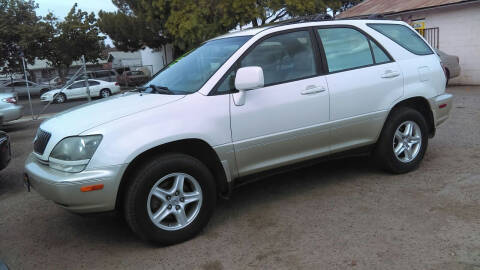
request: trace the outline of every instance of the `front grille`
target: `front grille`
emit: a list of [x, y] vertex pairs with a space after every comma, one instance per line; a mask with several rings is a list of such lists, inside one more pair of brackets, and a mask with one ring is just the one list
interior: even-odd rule
[[39, 129], [35, 138], [34, 145], [34, 151], [38, 154], [43, 155], [45, 149], [48, 143], [51, 136], [51, 134], [47, 132], [40, 129]]

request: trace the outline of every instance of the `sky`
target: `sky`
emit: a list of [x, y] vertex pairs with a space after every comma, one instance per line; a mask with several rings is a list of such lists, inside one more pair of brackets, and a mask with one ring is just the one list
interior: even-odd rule
[[[78, 8], [88, 12], [94, 12], [98, 18], [98, 13], [100, 10], [109, 11], [114, 11], [118, 9], [113, 5], [112, 0], [34, 0], [39, 6], [39, 8], [35, 10], [38, 16], [44, 16], [51, 11], [55, 16], [61, 20], [66, 16], [74, 4], [78, 2]], [[111, 39], [107, 36], [105, 43], [111, 46], [113, 46]]]
[[40, 6], [36, 11], [38, 15], [43, 16], [47, 14], [51, 11], [53, 13], [60, 19], [66, 16], [74, 4], [78, 2], [78, 8], [88, 12], [93, 12], [97, 15], [99, 10], [111, 11], [115, 11], [116, 9], [111, 0], [34, 0]]

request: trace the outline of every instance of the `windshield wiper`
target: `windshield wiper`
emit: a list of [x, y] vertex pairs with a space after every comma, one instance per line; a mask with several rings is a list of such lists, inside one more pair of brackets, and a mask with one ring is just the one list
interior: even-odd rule
[[158, 86], [151, 84], [150, 83], [149, 88], [150, 88], [155, 92], [161, 94], [165, 94], [174, 95], [176, 94], [167, 87], [163, 86]]

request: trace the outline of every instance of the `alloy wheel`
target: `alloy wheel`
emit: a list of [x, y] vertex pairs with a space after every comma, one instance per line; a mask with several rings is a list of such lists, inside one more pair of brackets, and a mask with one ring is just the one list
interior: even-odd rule
[[101, 92], [101, 96], [104, 98], [106, 98], [110, 96], [110, 93], [108, 91], [104, 90], [102, 91]]
[[151, 221], [159, 228], [170, 231], [174, 231], [182, 229], [189, 225], [197, 216], [200, 211], [203, 197], [200, 185], [194, 177], [184, 173], [173, 173], [163, 177], [154, 184], [149, 193], [147, 201], [147, 211]]
[[59, 103], [63, 103], [65, 100], [64, 96], [60, 94], [61, 95], [57, 95], [56, 98], [56, 102]]
[[408, 163], [414, 160], [418, 155], [421, 149], [422, 143], [422, 135], [421, 130], [418, 124], [412, 121], [406, 121], [399, 125], [394, 135], [393, 142], [393, 151], [395, 155], [398, 160], [404, 163]]

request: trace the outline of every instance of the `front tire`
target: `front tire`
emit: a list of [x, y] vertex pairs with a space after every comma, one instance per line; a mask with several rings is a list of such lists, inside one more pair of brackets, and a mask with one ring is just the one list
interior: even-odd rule
[[389, 117], [386, 122], [380, 138], [376, 146], [374, 154], [377, 161], [381, 164], [383, 168], [390, 172], [395, 174], [406, 173], [414, 170], [418, 167], [424, 156], [428, 145], [428, 129], [426, 121], [424, 117], [421, 113], [414, 109], [406, 107], [401, 107], [394, 110]]
[[162, 245], [169, 245], [179, 243], [194, 237], [206, 226], [214, 210], [216, 202], [216, 186], [213, 176], [207, 167], [198, 160], [190, 156], [182, 154], [166, 154], [152, 160], [140, 168], [126, 191], [124, 203], [124, 212], [127, 222], [133, 231], [143, 239]]
[[54, 102], [60, 104], [60, 103], [64, 103], [66, 101], [66, 97], [65, 94], [61, 93], [57, 94], [54, 97]]

